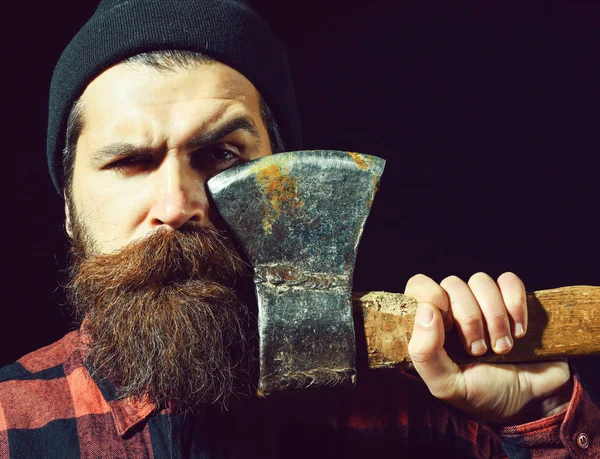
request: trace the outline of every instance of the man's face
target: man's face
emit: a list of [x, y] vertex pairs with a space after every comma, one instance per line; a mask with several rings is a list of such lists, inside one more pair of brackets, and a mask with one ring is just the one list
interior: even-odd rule
[[89, 84], [82, 97], [84, 126], [77, 144], [72, 186], [73, 209], [98, 253], [110, 253], [161, 228], [176, 229], [188, 221], [210, 226], [214, 225], [215, 219], [206, 191], [206, 182], [214, 175], [236, 164], [271, 154], [271, 149], [266, 128], [261, 117], [258, 91], [243, 75], [222, 63], [197, 64], [191, 69], [160, 73], [155, 69], [142, 65], [120, 64], [108, 69]]
[[67, 289], [73, 308], [84, 318], [83, 329], [89, 337], [89, 355], [94, 369], [114, 383], [122, 396], [148, 395], [158, 403], [172, 403], [180, 409], [193, 409], [200, 404], [224, 401], [252, 378], [253, 325], [249, 305], [247, 267], [230, 240], [214, 228], [216, 219], [212, 213], [206, 191], [206, 181], [219, 172], [238, 163], [271, 154], [267, 131], [261, 118], [259, 96], [252, 84], [239, 73], [222, 64], [199, 64], [191, 69], [160, 73], [153, 68], [120, 64], [103, 73], [89, 85], [82, 97], [84, 126], [78, 141], [71, 192], [67, 201], [67, 226], [72, 235], [74, 260]]

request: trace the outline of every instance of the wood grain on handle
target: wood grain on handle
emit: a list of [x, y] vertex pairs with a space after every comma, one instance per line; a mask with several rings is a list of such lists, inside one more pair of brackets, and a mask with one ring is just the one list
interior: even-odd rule
[[[529, 317], [527, 334], [522, 339], [516, 339], [514, 347], [508, 354], [501, 356], [489, 351], [481, 357], [470, 357], [463, 348], [456, 333], [451, 332], [447, 334], [445, 347], [451, 357], [458, 362], [516, 362], [560, 359], [581, 356], [600, 355], [600, 287], [592, 286], [571, 286], [528, 293], [527, 300]], [[364, 294], [353, 293], [355, 325], [358, 344], [366, 341], [368, 366], [372, 368], [386, 368], [409, 369], [412, 365], [408, 351], [408, 343], [411, 337], [417, 304], [414, 299], [397, 293], [379, 292], [372, 292]]]

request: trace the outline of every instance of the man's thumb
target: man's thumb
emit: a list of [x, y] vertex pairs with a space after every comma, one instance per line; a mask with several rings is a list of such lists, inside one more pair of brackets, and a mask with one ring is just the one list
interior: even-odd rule
[[430, 303], [420, 303], [416, 312], [413, 333], [408, 348], [410, 356], [415, 368], [430, 390], [433, 395], [441, 399], [448, 399], [452, 398], [456, 389], [456, 378], [460, 373], [460, 369], [449, 357], [444, 349], [445, 331], [442, 316], [437, 307]]

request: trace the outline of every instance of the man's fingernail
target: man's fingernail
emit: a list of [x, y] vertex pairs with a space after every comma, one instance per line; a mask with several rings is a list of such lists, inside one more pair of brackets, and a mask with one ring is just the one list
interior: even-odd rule
[[521, 337], [523, 334], [524, 336], [524, 328], [522, 324], [523, 323], [516, 323], [515, 328], [515, 336], [517, 337]]
[[512, 347], [512, 344], [511, 339], [507, 336], [504, 337], [499, 339], [495, 342], [494, 350], [497, 352], [502, 352], [508, 350]]
[[471, 353], [474, 355], [480, 355], [486, 352], [487, 350], [487, 346], [484, 339], [481, 339], [476, 341], [471, 344]]
[[433, 322], [434, 316], [432, 309], [428, 305], [421, 304], [418, 308], [416, 313], [415, 320], [419, 325], [428, 326]]

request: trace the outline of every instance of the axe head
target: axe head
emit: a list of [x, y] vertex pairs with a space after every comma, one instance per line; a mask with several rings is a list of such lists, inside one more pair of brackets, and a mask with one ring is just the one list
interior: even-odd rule
[[216, 207], [253, 266], [258, 308], [260, 377], [259, 392], [265, 394], [279, 391], [355, 383], [355, 341], [352, 314], [351, 285], [358, 244], [386, 161], [373, 156], [341, 151], [298, 151], [268, 156], [227, 170], [208, 181], [208, 187]]

